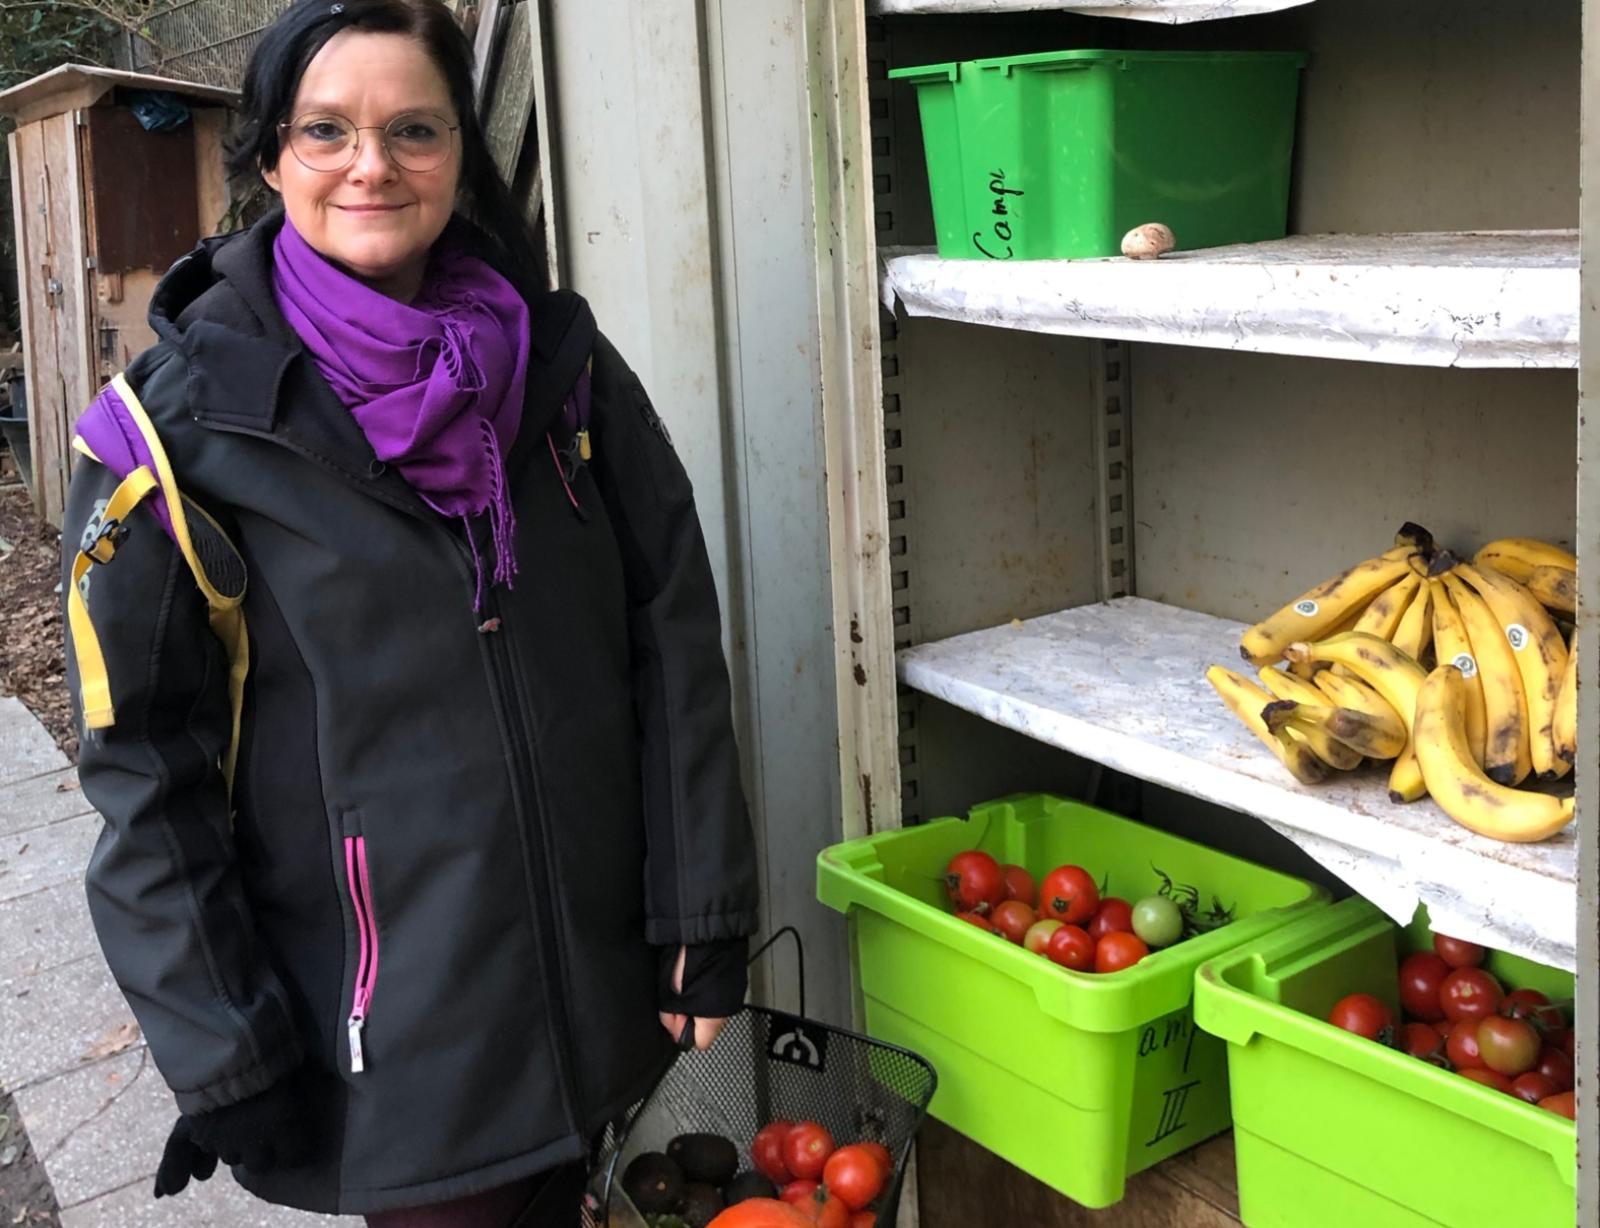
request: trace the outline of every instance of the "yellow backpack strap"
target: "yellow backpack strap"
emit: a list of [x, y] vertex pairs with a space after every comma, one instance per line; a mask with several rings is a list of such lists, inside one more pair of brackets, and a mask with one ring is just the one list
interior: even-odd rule
[[[230, 794], [238, 752], [244, 684], [249, 668], [249, 643], [242, 610], [247, 578], [243, 557], [214, 519], [179, 491], [170, 463], [152, 421], [124, 376], [119, 374], [111, 383], [139, 431], [151, 458], [151, 465], [136, 468], [116, 487], [93, 537], [87, 535], [73, 564], [68, 604], [86, 727], [102, 729], [115, 724], [115, 712], [102, 650], [88, 613], [82, 581], [94, 565], [109, 565], [126, 533], [125, 519], [145, 499], [157, 494], [163, 501], [173, 529], [174, 540], [208, 606], [209, 625], [226, 650], [230, 664], [228, 689], [232, 722], [230, 741], [222, 766]], [[74, 437], [73, 448], [90, 459], [99, 460], [81, 437]]]

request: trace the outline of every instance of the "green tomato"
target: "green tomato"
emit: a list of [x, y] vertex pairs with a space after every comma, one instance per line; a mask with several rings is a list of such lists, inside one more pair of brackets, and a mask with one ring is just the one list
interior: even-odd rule
[[1173, 901], [1164, 896], [1152, 895], [1138, 901], [1132, 909], [1132, 924], [1134, 933], [1152, 949], [1169, 946], [1178, 941], [1182, 936], [1184, 925], [1181, 911]]

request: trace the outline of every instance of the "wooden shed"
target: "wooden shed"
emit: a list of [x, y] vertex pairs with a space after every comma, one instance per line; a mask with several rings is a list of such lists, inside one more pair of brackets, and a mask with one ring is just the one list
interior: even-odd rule
[[[146, 321], [148, 302], [160, 275], [203, 236], [216, 232], [229, 209], [221, 145], [235, 91], [127, 72], [69, 64], [0, 93], [0, 113], [14, 117], [18, 128], [9, 136], [20, 299], [36, 504], [43, 517], [60, 526], [70, 468], [70, 425], [101, 387], [155, 338]], [[150, 105], [152, 90], [188, 107], [189, 120], [165, 131], [146, 129], [134, 107]]]

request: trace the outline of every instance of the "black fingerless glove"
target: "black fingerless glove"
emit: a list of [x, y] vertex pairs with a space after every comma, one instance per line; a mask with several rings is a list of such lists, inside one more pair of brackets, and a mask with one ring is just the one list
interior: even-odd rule
[[202, 1181], [211, 1177], [218, 1161], [259, 1173], [294, 1166], [307, 1158], [309, 1142], [304, 1102], [291, 1077], [254, 1096], [220, 1109], [180, 1117], [168, 1138], [155, 1181], [155, 1198], [180, 1193], [192, 1179]]
[[679, 948], [675, 946], [658, 948], [658, 1000], [661, 1011], [703, 1019], [727, 1018], [737, 1013], [743, 1005], [748, 986], [748, 938], [738, 938], [687, 946], [682, 992], [673, 989], [673, 975]]

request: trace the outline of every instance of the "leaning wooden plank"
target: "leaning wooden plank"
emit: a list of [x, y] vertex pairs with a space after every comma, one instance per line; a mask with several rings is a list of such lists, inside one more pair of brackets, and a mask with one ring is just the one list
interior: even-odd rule
[[486, 136], [493, 156], [505, 181], [514, 183], [527, 130], [533, 101], [535, 48], [533, 44], [534, 24], [529, 1], [525, 0], [512, 8], [493, 77], [493, 85], [485, 107]]

